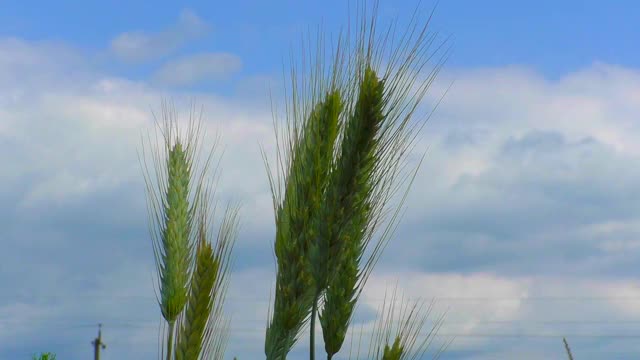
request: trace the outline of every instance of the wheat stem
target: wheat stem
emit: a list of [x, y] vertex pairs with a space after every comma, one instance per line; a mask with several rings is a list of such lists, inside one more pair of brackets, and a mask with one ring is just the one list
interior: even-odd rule
[[166, 358], [167, 360], [171, 360], [172, 359], [173, 349], [175, 320], [174, 321], [170, 321], [168, 322], [169, 326], [167, 340], [167, 353]]
[[317, 299], [317, 295], [313, 303], [311, 316], [310, 329], [310, 360], [315, 360], [315, 324], [317, 313], [318, 308]]

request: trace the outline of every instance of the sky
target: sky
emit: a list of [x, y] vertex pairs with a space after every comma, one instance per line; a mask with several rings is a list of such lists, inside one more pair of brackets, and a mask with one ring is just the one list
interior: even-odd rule
[[[0, 359], [25, 359], [37, 352], [54, 351], [60, 359], [89, 359], [99, 323], [103, 323], [104, 359], [157, 359], [160, 315], [153, 288], [155, 272], [141, 165], [138, 159], [142, 135], [154, 130], [153, 112], [159, 112], [162, 99], [172, 99], [185, 120], [192, 101], [203, 106], [209, 142], [218, 133], [222, 143], [217, 199], [241, 203], [239, 230], [225, 312], [232, 317], [227, 358], [254, 359], [263, 357], [264, 333], [275, 276], [272, 246], [275, 232], [271, 194], [259, 144], [272, 159], [276, 148], [271, 103], [284, 108], [284, 73], [291, 57], [300, 58], [299, 41], [319, 28], [335, 36], [350, 18], [346, 1], [115, 1], [106, 2], [44, 1], [0, 2], [0, 153], [4, 154], [0, 177], [0, 288]], [[441, 359], [563, 359], [562, 336], [567, 338], [577, 359], [633, 359], [640, 353], [640, 154], [640, 50], [637, 46], [640, 2], [546, 1], [529, 2], [440, 0], [429, 28], [452, 45], [452, 54], [419, 108], [426, 113], [449, 90], [421, 133], [409, 158], [412, 167], [427, 152], [411, 189], [402, 220], [365, 287], [354, 321], [355, 328], [371, 331], [386, 292], [396, 286], [407, 299], [435, 300], [432, 319], [447, 311], [434, 345], [456, 337]], [[432, 1], [380, 0], [379, 21], [383, 25], [394, 19], [406, 24], [417, 5], [424, 20], [436, 4]], [[289, 358], [306, 359], [308, 339], [302, 338]], [[348, 357], [348, 340], [340, 356]]]

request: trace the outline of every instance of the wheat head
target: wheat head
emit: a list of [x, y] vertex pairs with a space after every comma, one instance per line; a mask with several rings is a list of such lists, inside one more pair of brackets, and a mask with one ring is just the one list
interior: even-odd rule
[[[350, 83], [347, 110], [350, 116], [345, 125], [340, 151], [327, 193], [327, 209], [323, 217], [317, 221], [318, 226], [329, 223], [333, 229], [318, 240], [328, 242], [324, 247], [328, 249], [325, 265], [334, 276], [329, 279], [324, 296], [324, 305], [320, 317], [328, 360], [332, 358], [342, 347], [356, 303], [370, 273], [385, 246], [397, 223], [400, 208], [405, 199], [414, 177], [403, 177], [410, 180], [403, 197], [367, 260], [363, 261], [365, 251], [384, 218], [388, 201], [397, 190], [396, 184], [406, 152], [411, 146], [418, 129], [408, 127], [409, 121], [433, 79], [430, 75], [424, 83], [414, 83], [425, 62], [426, 24], [418, 36], [406, 36], [397, 47], [387, 48], [386, 37], [380, 40], [375, 37], [376, 22], [375, 12], [370, 21], [363, 16], [356, 38], [350, 69]], [[387, 68], [381, 68], [381, 58], [385, 51], [390, 51]], [[400, 344], [388, 348], [389, 355], [398, 353]]]
[[158, 145], [150, 151], [153, 163], [153, 173], [147, 163], [144, 141], [142, 158], [150, 220], [149, 224], [159, 282], [159, 294], [158, 301], [162, 315], [168, 325], [168, 332], [166, 344], [167, 360], [174, 357], [175, 327], [187, 303], [189, 294], [189, 284], [195, 264], [195, 246], [198, 234], [195, 219], [205, 198], [203, 194], [210, 185], [205, 180], [213, 149], [200, 169], [198, 169], [199, 144], [201, 132], [201, 121], [196, 121], [192, 110], [186, 136], [179, 131], [177, 124], [177, 114], [172, 104], [163, 101], [161, 122], [154, 116], [162, 137], [162, 145]]
[[335, 224], [345, 224], [341, 226], [333, 226], [334, 231], [319, 239], [329, 242], [325, 247], [331, 251], [326, 251], [327, 257], [322, 265], [326, 270], [333, 269], [336, 275], [326, 291], [323, 312], [320, 317], [327, 355], [329, 359], [341, 349], [355, 303], [354, 297], [357, 290], [358, 268], [362, 250], [360, 241], [370, 215], [370, 207], [368, 203], [371, 185], [372, 165], [375, 160], [375, 140], [376, 130], [383, 119], [381, 111], [382, 99], [382, 82], [378, 80], [371, 69], [367, 69], [362, 83], [356, 110], [346, 128], [334, 181], [328, 191], [328, 196], [332, 196], [327, 205], [329, 217], [338, 216], [335, 220]]
[[[354, 307], [368, 277], [397, 222], [399, 211], [414, 177], [400, 174], [405, 157], [421, 127], [410, 125], [414, 112], [442, 64], [437, 64], [436, 69], [425, 79], [416, 80], [422, 69], [431, 56], [424, 56], [432, 40], [427, 38], [425, 29], [410, 28], [399, 45], [387, 47], [387, 36], [381, 40], [375, 37], [375, 15], [370, 23], [362, 22], [356, 34], [355, 46], [351, 50], [347, 36], [346, 52], [339, 46], [329, 76], [325, 77], [321, 49], [311, 78], [302, 78], [303, 88], [311, 89], [310, 94], [298, 94], [295, 81], [292, 106], [287, 108], [289, 131], [286, 165], [281, 165], [284, 182], [284, 195], [276, 193], [273, 178], [269, 177], [273, 196], [276, 221], [275, 251], [277, 263], [276, 288], [273, 314], [267, 327], [265, 350], [268, 359], [284, 358], [292, 347], [311, 314], [310, 357], [314, 358], [314, 323], [317, 310], [321, 308], [320, 318], [328, 359], [341, 349]], [[327, 90], [338, 89], [342, 111], [336, 112], [339, 126], [339, 146], [332, 146], [333, 136], [320, 137], [321, 131], [314, 131], [313, 122], [318, 109], [330, 99], [332, 92]], [[374, 233], [386, 215], [386, 204], [399, 188], [396, 180], [411, 180], [399, 205], [367, 260], [363, 261], [364, 254]], [[386, 68], [380, 66], [383, 58], [388, 62]], [[334, 122], [327, 122], [324, 126], [333, 126]], [[332, 87], [321, 86], [330, 82]]]
[[328, 174], [329, 165], [332, 159], [333, 143], [337, 134], [338, 117], [341, 111], [340, 95], [335, 91], [326, 94], [325, 99], [314, 107], [303, 127], [303, 133], [294, 141], [290, 172], [286, 182], [286, 190], [282, 204], [278, 206], [276, 221], [276, 233], [275, 250], [277, 261], [276, 291], [273, 316], [266, 333], [265, 350], [268, 359], [277, 359], [285, 356], [294, 344], [301, 329], [306, 322], [314, 297], [313, 276], [308, 258], [312, 242], [315, 237], [311, 223], [314, 215], [317, 211]]
[[210, 316], [212, 304], [212, 298], [214, 286], [218, 276], [219, 263], [214, 256], [212, 245], [207, 240], [206, 217], [203, 213], [199, 219], [198, 230], [199, 243], [196, 252], [196, 257], [195, 268], [190, 281], [190, 292], [183, 319], [177, 337], [177, 343], [175, 355], [175, 360], [197, 360], [202, 349], [202, 344], [206, 324]]

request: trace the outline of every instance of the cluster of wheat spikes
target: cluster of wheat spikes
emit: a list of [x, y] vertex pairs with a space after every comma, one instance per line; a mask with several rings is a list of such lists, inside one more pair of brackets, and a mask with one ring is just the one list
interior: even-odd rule
[[212, 177], [207, 176], [216, 141], [204, 162], [199, 161], [201, 134], [201, 112], [196, 122], [196, 112], [192, 109], [186, 137], [178, 131], [175, 109], [167, 103], [163, 103], [161, 124], [154, 115], [162, 136], [162, 144], [151, 151], [154, 173], [147, 164], [145, 147], [143, 145], [143, 160], [152, 238], [158, 276], [159, 294], [159, 303], [162, 315], [168, 326], [166, 338], [166, 359], [184, 360], [206, 358], [222, 359], [227, 341], [228, 321], [223, 321], [222, 306], [228, 283], [231, 251], [236, 238], [238, 208], [228, 206], [218, 232], [215, 247], [211, 240], [211, 222], [214, 210], [210, 208], [214, 195]]
[[[337, 50], [329, 55], [330, 67], [320, 45], [315, 53], [310, 53], [310, 72], [302, 71], [300, 79], [293, 65], [291, 104], [286, 107], [286, 147], [278, 151], [279, 180], [277, 185], [269, 172], [276, 222], [275, 251], [277, 262], [277, 273], [274, 306], [266, 332], [265, 353], [268, 360], [284, 359], [299, 337], [303, 328], [310, 322], [310, 360], [315, 358], [315, 322], [318, 315], [328, 360], [341, 350], [358, 299], [371, 272], [395, 227], [405, 194], [374, 246], [370, 246], [387, 214], [389, 200], [398, 190], [398, 179], [405, 156], [425, 121], [410, 122], [416, 109], [442, 65], [447, 53], [443, 55], [433, 70], [425, 76], [421, 71], [431, 57], [426, 54], [436, 37], [426, 32], [429, 20], [422, 26], [413, 18], [398, 44], [394, 45], [395, 25], [379, 37], [376, 31], [376, 3], [369, 19], [364, 12], [353, 35], [348, 28], [346, 36], [340, 36]], [[393, 351], [402, 359], [408, 352], [399, 339]], [[401, 180], [410, 180], [407, 191], [413, 181], [413, 176], [404, 176]]]
[[[274, 303], [266, 329], [265, 353], [268, 360], [285, 360], [306, 326], [310, 325], [310, 359], [315, 359], [315, 322], [318, 317], [328, 359], [332, 359], [342, 348], [358, 299], [373, 268], [397, 225], [399, 214], [416, 173], [402, 173], [415, 138], [430, 115], [416, 119], [414, 113], [448, 56], [447, 50], [428, 74], [422, 71], [433, 56], [428, 53], [437, 35], [426, 32], [431, 15], [421, 26], [415, 14], [399, 42], [395, 43], [395, 23], [381, 37], [376, 31], [377, 1], [369, 18], [365, 6], [359, 6], [355, 32], [349, 27], [327, 59], [319, 35], [317, 52], [310, 52], [310, 71], [305, 71], [307, 63], [303, 60], [300, 74], [292, 64], [291, 99], [287, 96], [285, 143], [281, 142], [276, 121], [278, 180], [274, 180], [263, 152], [273, 199], [276, 229], [274, 250], [277, 268]], [[200, 168], [198, 160], [201, 124], [192, 111], [186, 136], [180, 136], [173, 107], [163, 102], [161, 130], [163, 145], [151, 152], [155, 173], [148, 167], [143, 145], [143, 161], [159, 290], [158, 303], [169, 330], [161, 346], [161, 357], [168, 359], [223, 359], [229, 324], [223, 321], [221, 309], [228, 282], [229, 260], [237, 228], [237, 208], [228, 208], [218, 234], [215, 251], [209, 238], [212, 185], [206, 176], [213, 149]], [[417, 335], [427, 319], [417, 320], [418, 308], [413, 307], [392, 340], [388, 321], [378, 325], [388, 335], [373, 339], [369, 359], [413, 359], [429, 345], [432, 333], [416, 348]], [[408, 184], [392, 216], [388, 218], [390, 200], [408, 180]], [[440, 326], [441, 318], [432, 331]]]

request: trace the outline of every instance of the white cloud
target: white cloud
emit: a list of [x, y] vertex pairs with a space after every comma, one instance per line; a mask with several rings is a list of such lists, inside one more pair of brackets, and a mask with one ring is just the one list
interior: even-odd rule
[[[385, 291], [390, 291], [397, 282], [399, 292], [408, 298], [410, 303], [419, 299], [429, 302], [434, 299], [435, 305], [429, 318], [432, 323], [445, 313], [445, 323], [438, 333], [443, 334], [460, 334], [465, 335], [478, 333], [483, 331], [483, 321], [507, 321], [518, 319], [522, 314], [524, 301], [528, 295], [528, 281], [524, 279], [511, 279], [484, 273], [474, 273], [466, 275], [453, 273], [433, 274], [410, 271], [402, 271], [397, 273], [373, 276], [368, 282], [361, 301], [369, 307], [378, 310], [378, 316], [382, 316], [379, 311]], [[461, 337], [455, 344], [453, 348], [468, 348], [479, 345], [482, 340]], [[423, 336], [432, 328], [427, 324], [422, 332]], [[373, 322], [366, 327], [369, 332], [373, 330]], [[402, 306], [402, 302], [397, 302], [394, 307]], [[491, 302], [486, 299], [497, 299]]]
[[[568, 276], [549, 277], [545, 276], [525, 276], [513, 277], [482, 273], [457, 274], [453, 273], [424, 273], [412, 271], [400, 271], [371, 276], [360, 303], [372, 309], [380, 309], [385, 292], [392, 291], [397, 282], [399, 293], [407, 296], [406, 304], [419, 299], [428, 301], [434, 298], [437, 302], [422, 333], [421, 341], [439, 316], [446, 310], [444, 325], [439, 331], [440, 342], [456, 336], [450, 351], [492, 349], [486, 357], [479, 355], [472, 358], [498, 358], [508, 352], [512, 345], [500, 346], [504, 335], [524, 335], [517, 350], [530, 358], [538, 350], [551, 356], [559, 352], [549, 349], [540, 350], [525, 344], [540, 336], [550, 336], [553, 342], [569, 334], [598, 335], [629, 334], [633, 327], [625, 327], [625, 322], [639, 314], [637, 305], [640, 293], [639, 282], [631, 280], [611, 281], [607, 279], [590, 279]], [[365, 331], [372, 331], [374, 323], [370, 320], [364, 327]], [[394, 307], [398, 307], [404, 302], [398, 302]]]
[[189, 41], [199, 38], [209, 31], [209, 25], [207, 24], [191, 10], [183, 10], [180, 15], [177, 24], [161, 32], [153, 33], [148, 33], [140, 31], [126, 32], [115, 37], [111, 42], [111, 50], [118, 59], [128, 62], [143, 62], [165, 56], [173, 52]]
[[518, 67], [496, 68], [445, 72], [436, 85], [437, 90], [431, 94], [433, 101], [454, 78], [454, 84], [437, 112], [438, 126], [450, 130], [456, 129], [472, 131], [480, 135], [483, 130], [494, 136], [519, 135], [532, 130], [559, 132], [571, 140], [592, 137], [619, 150], [638, 155], [640, 148], [633, 140], [633, 135], [640, 131], [638, 123], [632, 120], [640, 109], [639, 92], [640, 73], [636, 70], [600, 63], [595, 63], [590, 67], [568, 74], [557, 81], [552, 82], [526, 68]]
[[206, 54], [189, 55], [169, 62], [165, 64], [158, 70], [154, 76], [154, 80], [161, 84], [176, 85], [187, 85], [214, 80], [224, 79], [237, 72], [241, 69], [242, 64], [240, 58], [234, 55], [225, 53], [204, 53]]

